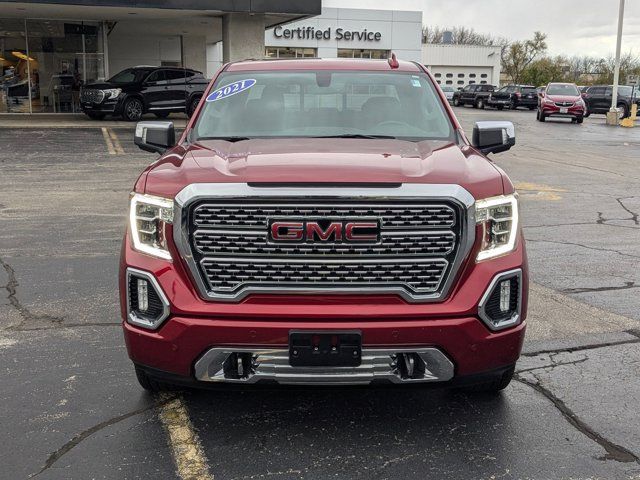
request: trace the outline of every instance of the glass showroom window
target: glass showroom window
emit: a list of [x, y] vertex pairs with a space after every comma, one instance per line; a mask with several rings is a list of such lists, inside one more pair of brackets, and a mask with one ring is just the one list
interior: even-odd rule
[[265, 52], [265, 56], [268, 58], [312, 58], [317, 56], [316, 48], [301, 48], [279, 47], [266, 47]]
[[101, 23], [70, 21], [10, 19], [0, 19], [0, 111], [28, 113], [45, 112], [80, 112], [79, 95], [82, 85], [105, 78], [102, 27]]

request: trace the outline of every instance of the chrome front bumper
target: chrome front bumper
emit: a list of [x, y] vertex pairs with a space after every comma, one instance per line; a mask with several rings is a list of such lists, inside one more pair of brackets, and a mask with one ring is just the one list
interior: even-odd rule
[[[208, 350], [195, 364], [195, 375], [197, 380], [207, 382], [245, 383], [249, 384], [265, 381], [274, 381], [281, 384], [332, 385], [364, 385], [377, 381], [385, 381], [398, 384], [428, 382], [442, 382], [452, 379], [454, 374], [454, 365], [441, 350], [432, 347], [416, 348], [362, 348], [362, 365], [355, 367], [292, 367], [289, 363], [289, 351], [285, 349], [274, 349], [219, 347]], [[247, 368], [247, 361], [235, 371], [241, 370], [241, 374], [230, 376], [224, 365], [229, 365], [229, 361], [243, 356], [251, 359], [251, 366]], [[410, 379], [406, 376], [406, 368], [402, 369], [398, 364], [407, 358], [412, 358], [424, 363]]]

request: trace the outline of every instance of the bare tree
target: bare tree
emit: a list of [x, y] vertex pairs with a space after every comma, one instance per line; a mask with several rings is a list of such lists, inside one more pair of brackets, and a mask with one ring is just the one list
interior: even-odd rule
[[487, 34], [480, 33], [471, 28], [463, 26], [450, 27], [434, 26], [428, 26], [424, 25], [422, 29], [422, 43], [443, 43], [445, 32], [452, 32], [452, 43], [457, 45], [500, 46], [510, 41], [502, 37], [497, 37]]
[[539, 32], [535, 32], [533, 39], [522, 41], [513, 42], [509, 46], [503, 50], [502, 61], [502, 67], [504, 72], [511, 78], [514, 83], [520, 83], [522, 79], [523, 74], [533, 61], [545, 54], [547, 49], [546, 34]]

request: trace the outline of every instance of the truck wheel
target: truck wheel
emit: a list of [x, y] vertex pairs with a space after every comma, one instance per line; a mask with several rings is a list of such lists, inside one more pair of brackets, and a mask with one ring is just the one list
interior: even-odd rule
[[485, 103], [484, 99], [480, 98], [477, 102], [477, 108], [482, 109], [486, 108], [485, 107]]
[[515, 371], [515, 366], [512, 366], [501, 374], [490, 380], [480, 383], [459, 388], [460, 391], [471, 394], [486, 393], [490, 394], [492, 393], [497, 394], [508, 386], [512, 379]]
[[580, 117], [576, 118], [576, 123], [578, 124], [582, 124], [584, 120], [584, 118], [583, 117]]
[[137, 98], [131, 98], [125, 101], [123, 108], [123, 118], [128, 121], [139, 121], [143, 114], [143, 105], [141, 100]]
[[460, 102], [458, 98], [457, 97], [453, 99], [453, 104], [455, 107], [459, 107], [460, 106]]
[[178, 390], [178, 388], [169, 384], [164, 383], [157, 380], [145, 372], [141, 367], [135, 366], [135, 371], [137, 379], [141, 387], [146, 390], [150, 392], [173, 391]]

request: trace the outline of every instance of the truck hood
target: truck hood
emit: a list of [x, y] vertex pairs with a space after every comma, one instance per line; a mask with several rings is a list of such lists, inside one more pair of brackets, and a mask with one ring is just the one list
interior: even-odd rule
[[411, 142], [399, 140], [369, 139], [254, 139], [235, 143], [219, 140], [201, 141], [186, 148], [177, 147], [148, 169], [145, 192], [171, 198], [186, 186], [193, 183], [264, 183], [281, 184], [285, 183], [332, 184], [399, 184], [403, 183], [456, 184], [463, 186], [477, 199], [502, 194], [504, 190], [502, 175], [492, 163], [468, 146], [461, 147], [448, 141], [435, 141]]

